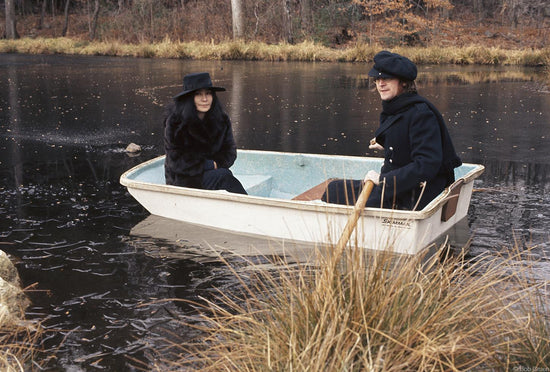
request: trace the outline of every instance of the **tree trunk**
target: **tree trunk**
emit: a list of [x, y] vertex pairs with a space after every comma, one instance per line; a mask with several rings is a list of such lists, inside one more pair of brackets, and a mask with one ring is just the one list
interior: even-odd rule
[[15, 39], [19, 38], [16, 28], [15, 4], [15, 0], [5, 0], [5, 21], [6, 23], [5, 36], [7, 39]]
[[69, 12], [69, 8], [70, 0], [66, 0], [64, 11], [64, 23], [62, 31], [62, 36], [65, 37], [67, 33], [68, 28]]
[[242, 4], [242, 0], [231, 0], [232, 19], [233, 33], [233, 39], [243, 39], [243, 25]]
[[291, 21], [292, 23], [291, 14], [291, 1], [289, 0], [282, 0], [283, 20], [283, 37], [287, 42], [293, 44], [292, 30], [292, 26]]
[[47, 6], [47, 1], [45, 0], [42, 1], [41, 11], [39, 19], [37, 26], [37, 29], [41, 30], [44, 26], [45, 15]]
[[99, 14], [100, 6], [99, 0], [95, 0], [94, 12], [93, 13], [91, 21], [89, 27], [89, 37], [92, 42], [95, 38], [96, 34], [97, 24]]
[[311, 35], [312, 25], [313, 24], [312, 19], [312, 13], [311, 0], [300, 0], [301, 12], [301, 26], [302, 32], [306, 35]]

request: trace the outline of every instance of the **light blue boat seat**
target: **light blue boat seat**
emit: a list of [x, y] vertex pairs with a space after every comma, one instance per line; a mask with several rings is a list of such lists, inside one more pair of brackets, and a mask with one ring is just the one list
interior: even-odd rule
[[235, 176], [241, 183], [249, 195], [259, 196], [264, 197], [269, 197], [271, 193], [273, 179], [271, 175], [243, 175], [235, 174]]

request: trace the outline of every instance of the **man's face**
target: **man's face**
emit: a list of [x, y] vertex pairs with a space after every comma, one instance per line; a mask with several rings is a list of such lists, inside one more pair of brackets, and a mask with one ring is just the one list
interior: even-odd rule
[[385, 101], [388, 101], [403, 93], [404, 89], [400, 82], [398, 78], [380, 78], [375, 80], [377, 90], [380, 95], [381, 99]]

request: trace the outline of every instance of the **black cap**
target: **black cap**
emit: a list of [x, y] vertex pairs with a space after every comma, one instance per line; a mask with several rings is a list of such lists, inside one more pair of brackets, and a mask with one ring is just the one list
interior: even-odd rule
[[368, 74], [370, 77], [377, 78], [400, 78], [404, 80], [414, 81], [417, 76], [417, 67], [412, 61], [405, 57], [398, 54], [387, 51], [381, 51], [374, 56], [374, 65]]
[[194, 73], [184, 76], [183, 85], [183, 91], [173, 97], [177, 98], [196, 91], [202, 89], [208, 89], [214, 91], [225, 91], [226, 89], [222, 87], [217, 87], [213, 86], [209, 73], [205, 72], [199, 73]]

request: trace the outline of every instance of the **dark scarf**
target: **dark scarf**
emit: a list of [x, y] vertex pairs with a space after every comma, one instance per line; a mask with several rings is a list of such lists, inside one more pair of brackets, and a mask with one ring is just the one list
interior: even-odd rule
[[410, 107], [418, 103], [426, 103], [433, 112], [435, 113], [439, 120], [443, 120], [442, 116], [432, 103], [425, 98], [414, 92], [410, 92], [408, 93], [404, 93], [388, 101], [382, 101], [382, 106], [383, 110], [381, 115], [389, 116], [390, 115], [394, 115], [407, 110]]

